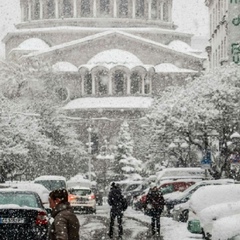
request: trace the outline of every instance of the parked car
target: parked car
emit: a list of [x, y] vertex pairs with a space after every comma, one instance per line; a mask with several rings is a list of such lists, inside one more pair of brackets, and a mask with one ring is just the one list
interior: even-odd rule
[[[205, 239], [211, 239], [212, 236], [213, 224], [216, 220], [223, 218], [221, 217], [226, 217], [235, 213], [240, 213], [240, 184], [230, 184], [232, 185], [212, 186], [206, 186], [200, 189], [193, 194], [190, 200], [189, 205], [189, 221], [188, 225], [191, 226], [193, 225], [191, 221], [194, 221], [194, 223], [200, 225], [200, 232]], [[192, 228], [189, 226], [190, 233]]]
[[66, 182], [66, 178], [62, 176], [48, 175], [45, 175], [35, 178], [33, 182], [36, 183], [41, 184], [45, 187], [50, 191], [52, 191], [56, 189], [63, 188], [67, 188]]
[[[212, 185], [233, 184], [234, 184], [234, 180], [232, 179], [221, 179], [219, 180], [206, 180], [198, 182], [194, 184], [184, 191], [180, 193], [177, 193], [167, 194], [165, 198], [166, 214], [171, 217], [174, 216], [174, 219], [180, 221], [186, 222], [188, 220], [189, 206], [188, 202], [193, 193], [203, 186]], [[175, 207], [175, 206], [181, 204], [179, 207]], [[174, 211], [171, 210], [174, 208]]]
[[224, 239], [233, 240], [240, 240], [240, 223], [239, 225], [240, 219], [240, 214], [232, 214], [231, 216], [223, 217], [213, 222], [212, 236], [212, 240], [226, 240]]
[[83, 211], [89, 213], [96, 213], [96, 198], [93, 192], [90, 188], [84, 187], [74, 187], [69, 189], [68, 188], [69, 197], [69, 201], [75, 212], [76, 211]]
[[29, 239], [42, 240], [46, 240], [49, 226], [49, 221], [47, 213], [38, 194], [32, 191], [9, 188], [10, 189], [0, 189], [0, 235], [2, 240], [7, 240], [11, 239], [18, 240]]
[[99, 190], [99, 189], [94, 187], [93, 189], [93, 187], [91, 188], [95, 196], [97, 205], [102, 206], [103, 204], [103, 191]]
[[166, 168], [156, 173], [156, 182], [158, 186], [163, 182], [161, 181], [170, 180], [187, 179], [191, 179], [202, 180], [205, 178], [204, 172], [204, 169], [198, 168]]

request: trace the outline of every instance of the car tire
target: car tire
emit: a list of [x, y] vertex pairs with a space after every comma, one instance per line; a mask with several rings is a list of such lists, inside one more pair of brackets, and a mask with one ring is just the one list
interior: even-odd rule
[[179, 221], [182, 222], [187, 222], [188, 220], [188, 218], [189, 210], [184, 210], [181, 214], [179, 218]]

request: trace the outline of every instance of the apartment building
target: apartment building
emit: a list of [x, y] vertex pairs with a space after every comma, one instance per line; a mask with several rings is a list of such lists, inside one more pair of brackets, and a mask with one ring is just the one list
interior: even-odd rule
[[239, 63], [240, 61], [240, 14], [240, 0], [206, 0], [205, 3], [209, 9], [210, 29], [210, 40], [209, 38], [210, 45], [207, 49], [209, 55], [210, 65], [210, 70], [230, 62]]

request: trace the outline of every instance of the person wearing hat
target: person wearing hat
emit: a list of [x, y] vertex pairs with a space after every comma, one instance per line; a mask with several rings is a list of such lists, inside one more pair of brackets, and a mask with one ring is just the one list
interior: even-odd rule
[[118, 226], [119, 232], [118, 230], [119, 238], [122, 238], [123, 232], [122, 221], [123, 213], [126, 209], [125, 205], [125, 201], [126, 201], [122, 194], [121, 190], [119, 186], [114, 182], [111, 184], [111, 188], [108, 197], [108, 203], [111, 207], [110, 216], [110, 225], [108, 234], [110, 238], [113, 238], [113, 230], [115, 218], [117, 218]]
[[160, 217], [162, 212], [164, 208], [165, 201], [161, 192], [156, 185], [150, 187], [152, 188], [150, 188], [146, 198], [146, 205], [150, 206], [151, 212], [150, 217], [151, 215], [151, 221], [152, 235], [158, 234], [156, 235], [160, 236]]

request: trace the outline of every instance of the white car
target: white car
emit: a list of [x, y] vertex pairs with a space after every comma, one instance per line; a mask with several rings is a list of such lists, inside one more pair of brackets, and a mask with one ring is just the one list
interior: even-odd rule
[[73, 187], [68, 189], [69, 197], [69, 201], [75, 212], [76, 211], [83, 211], [92, 213], [96, 213], [96, 199], [95, 195], [91, 189], [87, 187]]
[[[195, 233], [202, 233], [205, 239], [211, 239], [212, 235], [212, 231], [214, 222], [215, 221], [223, 217], [231, 215], [235, 213], [240, 213], [240, 184], [229, 184], [231, 185], [207, 186], [203, 187], [196, 191], [192, 196], [189, 202], [189, 215], [188, 228], [190, 232]], [[197, 228], [198, 232], [195, 232]]]

